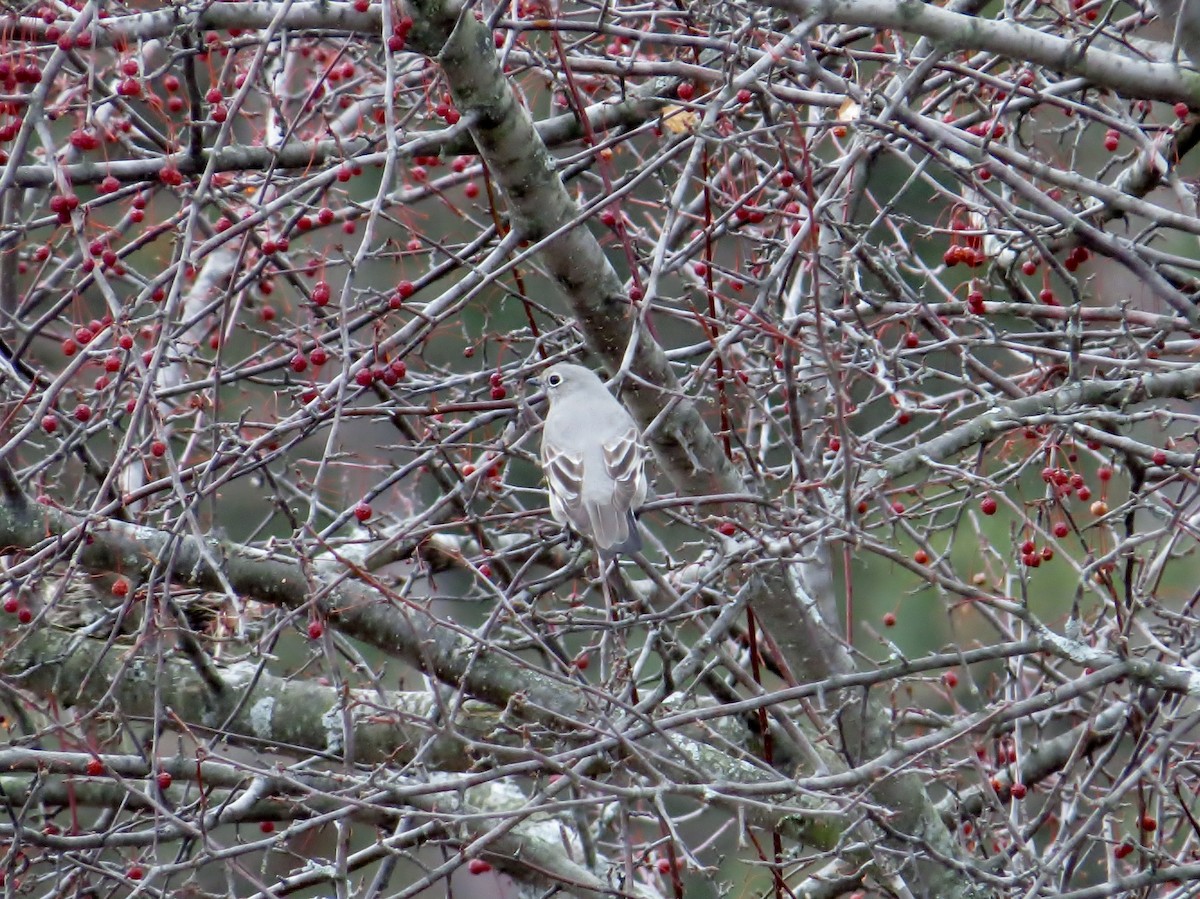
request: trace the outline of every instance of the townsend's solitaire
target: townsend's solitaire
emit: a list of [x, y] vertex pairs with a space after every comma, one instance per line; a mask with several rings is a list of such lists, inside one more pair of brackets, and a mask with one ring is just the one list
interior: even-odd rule
[[592, 539], [603, 556], [637, 552], [642, 546], [633, 511], [643, 503], [647, 493], [643, 454], [636, 423], [593, 371], [575, 364], [561, 363], [549, 367], [539, 378], [550, 400], [542, 437], [541, 458], [549, 489], [550, 510], [555, 520]]

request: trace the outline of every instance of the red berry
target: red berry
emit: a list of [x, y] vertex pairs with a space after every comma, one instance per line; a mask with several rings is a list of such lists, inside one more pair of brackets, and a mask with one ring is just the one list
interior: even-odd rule
[[69, 357], [74, 355], [78, 350], [78, 344], [74, 338], [65, 338], [61, 344], [61, 350], [64, 355]]
[[365, 522], [371, 518], [373, 509], [367, 502], [360, 502], [354, 507], [353, 512], [355, 518], [360, 522]]
[[370, 386], [374, 380], [373, 374], [369, 368], [361, 368], [355, 375], [355, 380], [358, 385], [364, 387]]
[[899, 501], [894, 501], [891, 505], [892, 510], [895, 514], [899, 515], [904, 513], [905, 507], [903, 503]]
[[476, 198], [480, 194], [480, 189], [477, 183], [473, 182], [468, 182], [464, 187], [464, 193], [467, 198], [472, 199]]
[[141, 880], [144, 876], [144, 870], [139, 866], [133, 866], [127, 871], [127, 876], [132, 880]]
[[695, 94], [695, 85], [691, 82], [685, 81], [678, 86], [676, 91], [678, 98], [686, 102], [692, 100]]
[[274, 832], [275, 826], [273, 822], [269, 821], [264, 821], [259, 823], [260, 832], [264, 834], [269, 834]]
[[46, 433], [51, 434], [57, 430], [58, 425], [57, 418], [52, 414], [46, 414], [41, 421], [41, 427]]
[[1161, 467], [1166, 465], [1168, 460], [1167, 455], [1163, 450], [1159, 449], [1154, 451], [1151, 458], [1152, 462], [1155, 466]]
[[160, 458], [164, 456], [167, 448], [165, 443], [161, 440], [154, 440], [150, 445], [150, 449], [151, 455], [157, 458]]
[[719, 533], [727, 537], [733, 537], [737, 532], [737, 527], [732, 521], [724, 521], [718, 527]]
[[1069, 532], [1069, 527], [1067, 523], [1063, 521], [1058, 521], [1053, 527], [1053, 533], [1058, 538], [1065, 538]]
[[739, 103], [743, 105], [748, 104], [752, 98], [752, 94], [750, 90], [746, 88], [742, 88], [737, 93], [736, 98]]
[[1097, 476], [1101, 482], [1106, 482], [1110, 481], [1113, 475], [1113, 470], [1108, 466], [1100, 466], [1097, 471]]
[[312, 300], [315, 305], [322, 307], [329, 303], [331, 296], [331, 291], [329, 285], [323, 280], [316, 283], [312, 291]]
[[1012, 785], [1010, 789], [1010, 794], [1013, 799], [1017, 800], [1021, 800], [1025, 798], [1027, 794], [1027, 788], [1023, 783], [1017, 782]]
[[314, 367], [319, 367], [325, 364], [328, 360], [328, 352], [322, 347], [318, 346], [313, 350], [309, 356], [309, 360]]
[[981, 511], [984, 515], [990, 516], [995, 514], [998, 508], [998, 503], [996, 499], [990, 496], [982, 498], [980, 505]]
[[468, 866], [468, 870], [470, 874], [475, 875], [483, 874], [492, 870], [492, 865], [483, 859], [475, 858], [469, 861]]
[[920, 565], [927, 565], [929, 561], [929, 556], [926, 550], [922, 549], [917, 549], [913, 555], [913, 561]]
[[910, 349], [916, 349], [920, 344], [920, 337], [914, 332], [909, 331], [905, 336], [905, 346]]
[[1149, 832], [1155, 831], [1157, 827], [1157, 822], [1155, 818], [1149, 815], [1146, 815], [1141, 818], [1141, 826], [1144, 831]]
[[1113, 854], [1116, 859], [1123, 859], [1129, 855], [1134, 851], [1134, 847], [1130, 842], [1126, 841], [1116, 847]]
[[502, 386], [496, 386], [492, 388], [490, 393], [493, 400], [501, 400], [505, 399], [507, 395], [506, 388]]
[[19, 623], [24, 624], [29, 624], [32, 620], [33, 614], [31, 609], [26, 606], [22, 606], [18, 609], [17, 618]]
[[942, 680], [945, 685], [950, 688], [956, 687], [958, 683], [958, 675], [953, 671], [947, 671], [942, 676]]
[[1186, 118], [1189, 112], [1188, 105], [1184, 102], [1181, 101], [1174, 104], [1173, 110], [1176, 117], [1182, 119]]
[[129, 594], [130, 588], [130, 583], [125, 577], [118, 577], [111, 588], [112, 595], [119, 598], [125, 597]]
[[1027, 276], [1031, 276], [1035, 274], [1037, 270], [1037, 263], [1032, 260], [1027, 260], [1022, 263], [1022, 272]]
[[306, 355], [302, 352], [297, 352], [291, 359], [289, 364], [292, 370], [297, 373], [302, 373], [307, 369], [309, 361]]
[[168, 789], [172, 784], [173, 780], [171, 774], [167, 772], [162, 772], [157, 775], [156, 781], [158, 786], [162, 791]]
[[893, 627], [896, 623], [897, 619], [895, 613], [889, 612], [883, 616], [883, 622], [886, 627]]
[[86, 769], [86, 773], [90, 776], [101, 776], [104, 772], [104, 765], [98, 758], [92, 758], [87, 762]]
[[80, 403], [74, 409], [73, 414], [76, 419], [81, 422], [87, 422], [91, 417], [92, 411], [88, 405], [84, 403]]
[[308, 624], [307, 633], [310, 639], [318, 639], [324, 634], [324, 628], [321, 622], [316, 620], [313, 620]]

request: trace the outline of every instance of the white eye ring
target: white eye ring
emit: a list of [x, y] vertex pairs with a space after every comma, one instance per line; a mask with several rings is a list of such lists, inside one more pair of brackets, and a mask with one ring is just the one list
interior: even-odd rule
[[557, 373], [547, 376], [546, 382], [549, 387], [558, 387], [562, 382], [562, 376]]

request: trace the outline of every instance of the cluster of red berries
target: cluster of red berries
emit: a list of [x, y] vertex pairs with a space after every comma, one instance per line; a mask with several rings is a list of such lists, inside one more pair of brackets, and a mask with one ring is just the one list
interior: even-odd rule
[[8, 596], [3, 603], [3, 609], [6, 613], [17, 615], [18, 621], [22, 624], [29, 624], [32, 620], [33, 614], [31, 609], [26, 605], [22, 603], [14, 596]]
[[492, 399], [497, 401], [505, 399], [507, 395], [507, 391], [503, 383], [503, 376], [501, 372], [497, 371], [491, 374], [489, 379], [490, 387], [490, 395]]
[[986, 261], [986, 257], [981, 249], [955, 244], [948, 248], [943, 255], [943, 262], [949, 268], [961, 263], [970, 268], [981, 267]]
[[973, 124], [965, 130], [974, 136], [983, 137], [990, 136], [991, 139], [1000, 139], [1006, 134], [1006, 128], [1002, 123], [993, 121]]
[[1079, 267], [1090, 258], [1091, 254], [1089, 250], [1084, 246], [1076, 245], [1068, 254], [1063, 264], [1067, 271], [1072, 272], [1076, 271]]
[[1042, 547], [1040, 552], [1032, 539], [1026, 539], [1020, 546], [1021, 560], [1022, 564], [1029, 568], [1038, 568], [1043, 561], [1051, 561], [1054, 557], [1054, 550], [1048, 546]]
[[393, 33], [388, 37], [387, 46], [389, 51], [395, 53], [402, 51], [405, 48], [407, 37], [413, 26], [413, 19], [408, 16], [402, 16], [397, 20], [393, 26]]
[[1086, 484], [1083, 475], [1077, 472], [1071, 472], [1065, 468], [1047, 466], [1041, 470], [1041, 477], [1044, 482], [1053, 486], [1058, 497], [1064, 499], [1074, 495], [1081, 501], [1087, 502], [1091, 497], [1091, 490]]

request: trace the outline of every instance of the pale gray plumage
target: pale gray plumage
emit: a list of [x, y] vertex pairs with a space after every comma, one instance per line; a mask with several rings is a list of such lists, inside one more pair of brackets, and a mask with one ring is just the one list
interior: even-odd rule
[[600, 379], [592, 370], [571, 363], [559, 363], [547, 369], [540, 377], [550, 403], [544, 424], [541, 457], [549, 488], [550, 508], [555, 520], [592, 539], [603, 556], [637, 552], [642, 546], [633, 512], [644, 502], [647, 492], [643, 453], [636, 424], [622, 405], [609, 393]]

